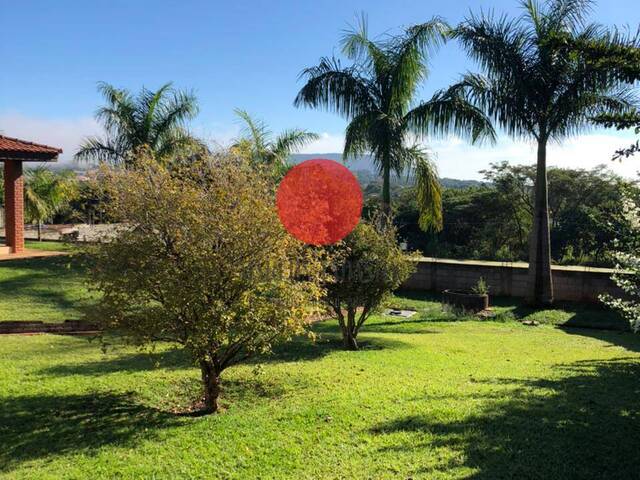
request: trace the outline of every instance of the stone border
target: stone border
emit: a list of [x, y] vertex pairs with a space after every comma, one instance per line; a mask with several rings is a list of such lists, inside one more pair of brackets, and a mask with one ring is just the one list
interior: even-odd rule
[[41, 321], [0, 321], [0, 334], [22, 334], [45, 333], [80, 334], [97, 333], [101, 332], [96, 325], [79, 320], [66, 320], [61, 323], [49, 323]]

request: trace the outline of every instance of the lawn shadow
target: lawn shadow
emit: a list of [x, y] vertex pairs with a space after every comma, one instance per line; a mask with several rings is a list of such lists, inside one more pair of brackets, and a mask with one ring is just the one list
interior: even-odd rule
[[46, 376], [66, 376], [73, 375], [96, 376], [126, 371], [131, 372], [147, 371], [157, 369], [188, 369], [194, 365], [187, 352], [181, 349], [171, 349], [163, 352], [146, 352], [132, 353], [104, 356], [103, 360], [65, 365], [57, 365], [40, 370], [38, 374]]
[[481, 393], [473, 394], [475, 400], [487, 405], [480, 414], [472, 414], [461, 420], [446, 422], [427, 416], [413, 415], [396, 418], [375, 426], [370, 432], [376, 435], [405, 434], [389, 449], [401, 451], [422, 450], [431, 454], [437, 448], [453, 449], [455, 461], [433, 467], [416, 465], [415, 475], [454, 474], [456, 468], [473, 469], [473, 474], [466, 473], [465, 478], [494, 480], [511, 478], [618, 479], [638, 478], [637, 464], [640, 459], [640, 407], [638, 403], [640, 366], [636, 357], [600, 361], [585, 361], [557, 367], [567, 376], [560, 379], [531, 380], [509, 379], [493, 382], [511, 388], [498, 400], [492, 392], [486, 397]]
[[[50, 305], [56, 309], [63, 310], [72, 310], [90, 300], [89, 295], [85, 298], [69, 298], [64, 288], [48, 288], [52, 285], [58, 285], [62, 282], [71, 282], [80, 278], [84, 271], [81, 261], [74, 256], [53, 257], [15, 260], [0, 262], [0, 277], [3, 270], [16, 270], [20, 273], [0, 280], [0, 297], [13, 298], [22, 295], [28, 295], [30, 299], [34, 299], [40, 303]], [[24, 318], [15, 318], [10, 320], [24, 320]]]
[[561, 326], [562, 330], [571, 335], [578, 335], [592, 338], [606, 342], [614, 346], [622, 347], [633, 352], [640, 352], [640, 335], [629, 332], [622, 331], [602, 330]]
[[7, 397], [0, 399], [0, 472], [8, 472], [18, 467], [21, 463], [61, 455], [77, 453], [90, 453], [108, 445], [115, 445], [122, 447], [132, 446], [138, 441], [152, 437], [157, 430], [180, 424], [180, 420], [174, 415], [166, 413], [137, 404], [132, 396], [126, 394], [96, 393], [84, 395], [43, 395]]
[[[346, 351], [340, 334], [336, 325], [330, 321], [325, 321], [314, 324], [312, 331], [316, 334], [316, 338], [312, 339], [305, 336], [297, 337], [290, 342], [275, 345], [271, 354], [263, 355], [250, 359], [247, 363], [267, 363], [313, 361], [335, 352], [342, 352]], [[368, 331], [366, 323], [358, 337], [358, 343], [361, 351], [378, 350], [403, 347], [404, 343], [396, 340], [367, 336]], [[358, 351], [352, 353], [357, 355]]]
[[615, 311], [601, 304], [593, 303], [567, 302], [560, 301], [554, 303], [552, 307], [545, 309], [536, 308], [526, 304], [525, 302], [508, 297], [491, 297], [491, 304], [503, 310], [501, 314], [511, 314], [516, 320], [524, 320], [531, 316], [547, 314], [552, 320], [556, 311], [562, 314], [567, 314], [569, 318], [561, 322], [551, 321], [558, 326], [607, 330], [629, 331], [629, 324]]

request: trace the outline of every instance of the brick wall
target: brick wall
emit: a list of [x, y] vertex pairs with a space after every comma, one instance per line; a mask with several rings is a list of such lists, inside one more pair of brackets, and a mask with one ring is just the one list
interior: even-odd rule
[[14, 253], [20, 253], [24, 251], [24, 222], [23, 199], [24, 181], [22, 173], [22, 161], [5, 161], [4, 168], [5, 210], [5, 227], [6, 243]]
[[[527, 264], [477, 261], [461, 261], [441, 259], [423, 258], [417, 262], [417, 270], [405, 283], [402, 287], [412, 289], [442, 291], [446, 289], [468, 289], [477, 283], [479, 278], [483, 277], [489, 286], [491, 295], [525, 297], [527, 290]], [[591, 302], [598, 302], [598, 295], [605, 293], [620, 295], [620, 290], [610, 279], [613, 269], [567, 266], [553, 266], [552, 270], [555, 298], [557, 300]]]

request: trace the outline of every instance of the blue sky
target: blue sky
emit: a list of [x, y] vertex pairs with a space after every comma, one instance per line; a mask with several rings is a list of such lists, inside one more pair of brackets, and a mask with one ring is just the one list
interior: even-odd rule
[[[238, 124], [231, 111], [238, 106], [267, 121], [275, 131], [296, 125], [321, 133], [323, 138], [305, 152], [334, 152], [340, 149], [345, 121], [330, 113], [295, 109], [291, 103], [301, 84], [297, 78], [302, 69], [315, 63], [320, 56], [333, 54], [342, 32], [361, 11], [367, 13], [371, 34], [381, 34], [440, 15], [455, 24], [471, 10], [489, 9], [518, 15], [517, 0], [488, 1], [348, 1], [141, 1], [30, 1], [0, 0], [0, 52], [3, 58], [0, 73], [0, 132], [63, 146], [66, 160], [84, 135], [100, 131], [91, 116], [101, 101], [95, 86], [99, 80], [136, 90], [143, 85], [153, 89], [170, 80], [178, 87], [193, 90], [199, 98], [201, 111], [193, 129], [210, 140], [225, 143], [238, 133]], [[477, 171], [492, 161], [532, 162], [532, 148], [504, 139], [494, 148], [470, 147], [454, 138], [432, 143], [442, 175], [477, 179]], [[564, 147], [555, 147], [558, 165], [589, 166], [606, 162], [611, 149], [632, 139], [630, 135], [596, 130], [589, 135], [568, 141]], [[454, 81], [460, 72], [474, 68], [454, 43], [443, 48], [431, 61], [431, 76], [422, 91], [423, 98]], [[629, 25], [634, 29], [640, 22], [640, 11], [632, 0], [600, 1], [592, 17], [607, 25]], [[630, 176], [637, 170], [631, 162], [613, 167]]]

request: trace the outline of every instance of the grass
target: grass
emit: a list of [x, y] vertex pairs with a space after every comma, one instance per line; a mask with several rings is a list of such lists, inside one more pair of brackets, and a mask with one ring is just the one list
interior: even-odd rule
[[318, 341], [299, 339], [268, 356], [224, 372], [223, 414], [198, 418], [177, 416], [169, 412], [193, 399], [198, 389], [198, 372], [181, 352], [163, 346], [149, 354], [119, 345], [104, 355], [97, 344], [84, 338], [46, 335], [0, 337], [0, 478], [275, 478], [282, 479], [341, 478], [412, 479], [589, 478], [634, 478], [637, 474], [640, 421], [638, 378], [640, 371], [640, 337], [628, 333], [580, 329], [558, 329], [551, 325], [528, 327], [509, 320], [461, 322], [428, 314], [434, 303], [409, 293], [393, 302], [419, 309], [418, 316], [405, 320], [377, 315], [362, 333], [363, 350], [356, 352], [341, 351], [334, 321], [317, 324]]
[[72, 252], [77, 248], [73, 244], [65, 242], [59, 241], [48, 241], [26, 240], [25, 243], [25, 248], [29, 249], [49, 251], [55, 251]]
[[[392, 306], [417, 309], [418, 314], [406, 320], [380, 315], [373, 317], [361, 334], [362, 351], [342, 351], [335, 321], [316, 324], [317, 341], [301, 338], [277, 348], [274, 354], [230, 369], [223, 374], [223, 413], [196, 419], [171, 413], [188, 405], [199, 394], [198, 371], [182, 352], [161, 344], [154, 352], [141, 352], [110, 338], [113, 347], [103, 354], [98, 343], [87, 338], [49, 335], [0, 336], [0, 478], [123, 478], [310, 479], [373, 478], [377, 479], [636, 478], [640, 452], [640, 413], [638, 381], [640, 370], [640, 336], [625, 332], [555, 327], [565, 323], [620, 321], [613, 314], [602, 309], [566, 304], [555, 310], [533, 311], [507, 299], [495, 299], [497, 316], [484, 322], [443, 312], [435, 295], [407, 291], [390, 300]], [[54, 321], [79, 315], [78, 304], [89, 302], [82, 270], [70, 257], [0, 262], [0, 319], [47, 319]], [[543, 325], [528, 328], [514, 319], [536, 319]]]
[[0, 321], [23, 320], [36, 320], [50, 322], [58, 322], [70, 319], [78, 319], [81, 315], [81, 306], [89, 304], [91, 297], [86, 286], [86, 280], [82, 269], [71, 256], [54, 257], [5, 261], [0, 262]]

